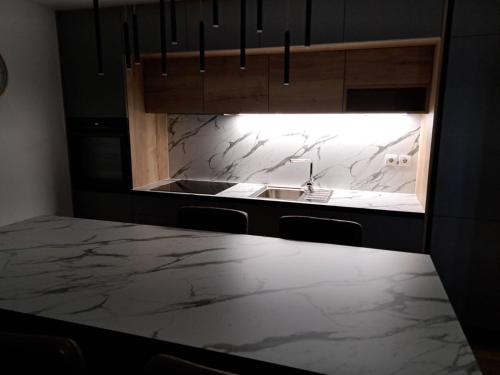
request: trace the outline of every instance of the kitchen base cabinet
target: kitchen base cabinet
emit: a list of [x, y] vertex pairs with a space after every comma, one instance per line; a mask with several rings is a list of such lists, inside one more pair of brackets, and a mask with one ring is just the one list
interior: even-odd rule
[[344, 220], [350, 220], [358, 222], [363, 226], [364, 233], [363, 246], [391, 250], [414, 252], [420, 252], [422, 248], [423, 224], [424, 216], [420, 214], [415, 214], [359, 209], [354, 209], [330, 206], [310, 205], [293, 203], [258, 200], [189, 195], [136, 192], [132, 194], [132, 204], [134, 216], [133, 221], [140, 224], [175, 226], [177, 213], [180, 207], [189, 205], [218, 207], [241, 210], [247, 212], [249, 217], [249, 234], [274, 237], [278, 237], [279, 217], [287, 215], [296, 215], [313, 216]]
[[128, 222], [133, 222], [133, 216], [131, 194], [127, 193], [111, 193], [84, 191], [73, 191], [73, 196], [74, 216], [80, 218]]

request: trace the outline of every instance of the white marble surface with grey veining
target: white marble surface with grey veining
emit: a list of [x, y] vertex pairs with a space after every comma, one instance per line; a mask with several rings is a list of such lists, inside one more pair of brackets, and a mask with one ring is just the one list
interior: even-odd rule
[[431, 260], [428, 255], [302, 242], [246, 235], [237, 235], [110, 222], [47, 216], [0, 228], [0, 308], [38, 315], [231, 354], [327, 374], [480, 374], [477, 365]]
[[[318, 185], [322, 187], [347, 190], [389, 192], [414, 194], [419, 150], [420, 120], [418, 115], [398, 114], [342, 114], [308, 115], [260, 114], [252, 115], [169, 115], [169, 163], [171, 178], [182, 178], [283, 185], [299, 185], [306, 181], [309, 169], [307, 164], [290, 164], [289, 158], [310, 158], [314, 163], [314, 177]], [[386, 154], [411, 155], [410, 167], [385, 166], [384, 159]]]
[[[324, 203], [312, 203], [316, 204], [330, 206], [355, 208], [390, 211], [417, 213], [425, 213], [424, 208], [415, 194], [403, 193], [396, 193], [337, 189], [333, 189], [332, 195], [328, 202]], [[215, 195], [220, 197], [237, 198], [260, 199], [255, 196], [267, 186], [265, 184], [239, 183]], [[138, 191], [147, 191], [175, 180], [175, 179], [162, 180], [136, 189]], [[294, 201], [299, 204], [312, 204], [305, 201]], [[169, 192], [154, 192], [162, 194], [178, 194]], [[274, 201], [280, 202], [278, 199]]]

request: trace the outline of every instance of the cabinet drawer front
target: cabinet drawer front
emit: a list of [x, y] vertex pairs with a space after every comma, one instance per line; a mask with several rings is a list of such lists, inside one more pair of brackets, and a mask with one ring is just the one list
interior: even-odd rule
[[336, 52], [302, 53], [291, 54], [290, 71], [290, 86], [283, 85], [283, 55], [270, 55], [269, 100], [269, 112], [298, 113], [333, 113], [342, 111], [345, 56], [345, 51]]
[[245, 70], [241, 70], [239, 66], [239, 56], [207, 57], [204, 87], [205, 109], [205, 113], [235, 113], [268, 112], [268, 76], [269, 56], [247, 56], [247, 64]]
[[417, 47], [386, 48], [359, 50], [352, 50], [347, 52], [346, 63], [346, 86], [359, 86], [363, 87], [378, 86], [424, 86], [430, 84], [432, 77], [434, 50], [434, 46], [419, 46]]
[[174, 58], [168, 60], [167, 70], [169, 75], [165, 77], [161, 76], [160, 59], [148, 59], [144, 60], [144, 91], [146, 112], [151, 113], [203, 113], [203, 75], [199, 70], [199, 63], [197, 58]]

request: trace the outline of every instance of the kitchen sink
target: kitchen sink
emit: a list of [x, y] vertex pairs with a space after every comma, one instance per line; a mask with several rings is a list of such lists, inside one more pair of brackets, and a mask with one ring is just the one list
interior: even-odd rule
[[316, 188], [311, 192], [306, 189], [302, 188], [280, 187], [267, 186], [264, 190], [259, 190], [256, 194], [252, 195], [257, 198], [272, 199], [293, 201], [297, 201], [319, 203], [327, 203], [329, 200], [334, 190], [326, 189], [322, 189]]
[[297, 200], [304, 195], [304, 190], [299, 188], [286, 188], [272, 187], [268, 187], [263, 191], [259, 192], [256, 196], [258, 198], [279, 199], [282, 200]]

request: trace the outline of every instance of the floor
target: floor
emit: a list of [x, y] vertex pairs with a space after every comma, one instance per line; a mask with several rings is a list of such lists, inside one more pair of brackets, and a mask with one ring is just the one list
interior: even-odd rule
[[484, 375], [500, 375], [500, 348], [496, 349], [487, 348], [479, 347], [472, 347], [477, 360]]

